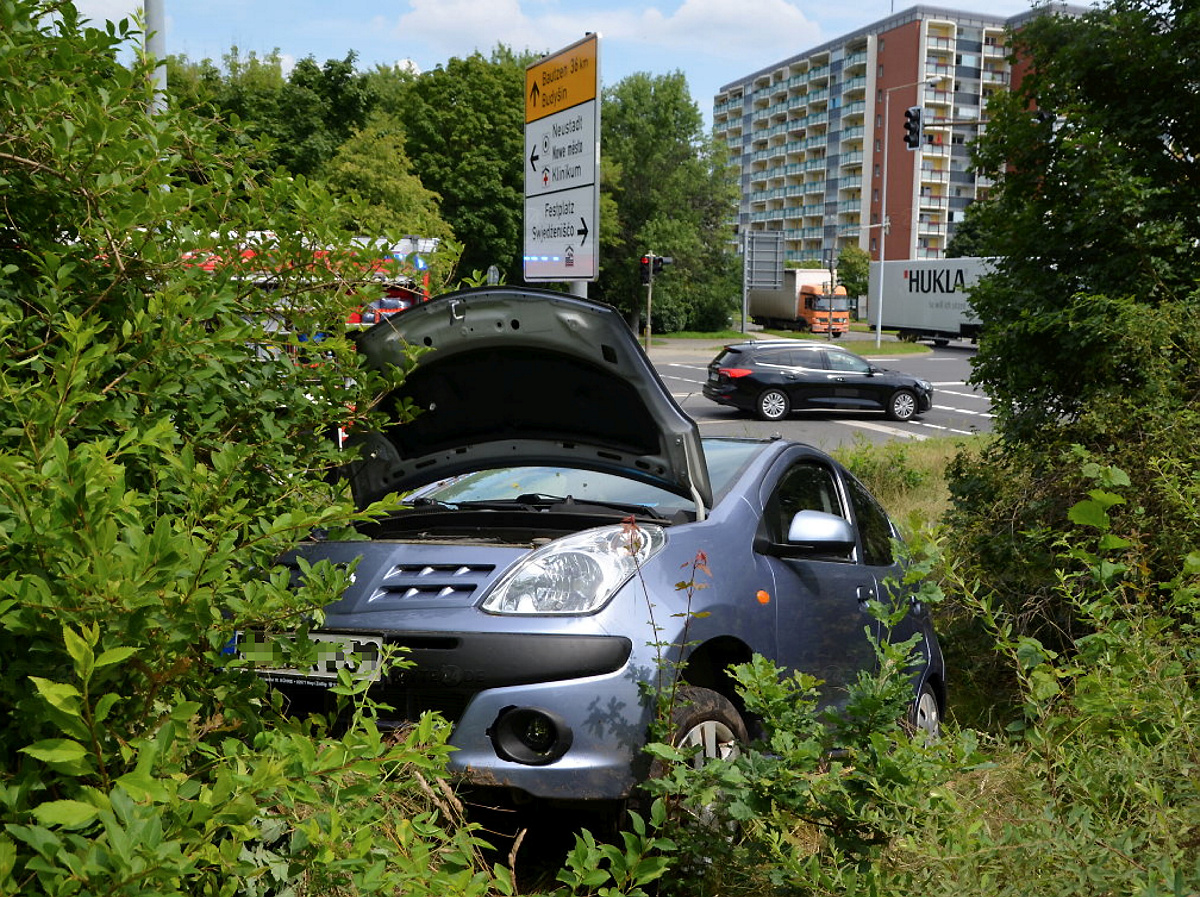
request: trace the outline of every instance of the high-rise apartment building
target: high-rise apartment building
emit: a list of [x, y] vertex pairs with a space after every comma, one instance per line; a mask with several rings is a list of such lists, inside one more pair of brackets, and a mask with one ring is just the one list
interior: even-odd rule
[[[761, 69], [723, 88], [714, 100], [713, 120], [716, 137], [726, 143], [740, 172], [739, 230], [783, 231], [787, 259], [820, 260], [848, 245], [859, 245], [875, 259], [941, 258], [965, 207], [985, 193], [990, 182], [971, 171], [968, 145], [985, 125], [986, 103], [993, 92], [1009, 88], [1011, 74], [1005, 36], [1037, 11], [1009, 18], [917, 5], [817, 47]], [[905, 110], [922, 106], [923, 143], [915, 150], [904, 143]], [[1057, 7], [1058, 12], [1077, 12], [1079, 8]]]

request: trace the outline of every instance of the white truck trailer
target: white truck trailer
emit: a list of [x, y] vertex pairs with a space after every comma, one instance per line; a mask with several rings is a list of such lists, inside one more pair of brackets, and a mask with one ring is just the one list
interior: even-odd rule
[[928, 339], [942, 347], [953, 339], [977, 340], [981, 324], [968, 301], [970, 288], [993, 266], [992, 258], [967, 257], [935, 260], [901, 260], [871, 263], [869, 273], [870, 324], [895, 331], [900, 339], [910, 341]]

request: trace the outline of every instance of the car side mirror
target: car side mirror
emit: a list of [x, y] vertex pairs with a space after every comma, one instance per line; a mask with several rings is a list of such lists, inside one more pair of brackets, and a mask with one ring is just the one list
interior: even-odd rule
[[856, 533], [850, 523], [840, 516], [813, 510], [803, 510], [794, 515], [789, 526], [785, 543], [768, 543], [762, 547], [767, 554], [783, 557], [830, 557], [844, 560], [857, 545]]

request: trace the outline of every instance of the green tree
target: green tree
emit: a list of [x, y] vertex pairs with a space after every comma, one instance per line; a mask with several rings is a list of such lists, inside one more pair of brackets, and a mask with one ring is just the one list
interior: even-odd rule
[[370, 77], [354, 69], [355, 53], [350, 52], [342, 59], [330, 59], [320, 66], [311, 55], [299, 61], [285, 79], [282, 73], [282, 60], [277, 49], [262, 59], [252, 52], [243, 60], [236, 46], [222, 58], [223, 71], [207, 59], [195, 64], [183, 57], [171, 57], [168, 64], [168, 86], [176, 102], [196, 112], [238, 127], [228, 131], [227, 140], [243, 143], [269, 137], [269, 153], [261, 165], [272, 167], [283, 166], [294, 175], [319, 175], [342, 144], [365, 125], [376, 102]]
[[453, 238], [452, 230], [440, 216], [438, 195], [426, 189], [413, 172], [405, 149], [402, 125], [388, 116], [378, 116], [340, 145], [333, 158], [324, 170], [324, 181], [339, 195], [356, 201], [353, 206], [347, 205], [343, 225], [353, 233], [374, 237], [396, 232], [435, 238]]
[[980, 215], [987, 200], [980, 200], [967, 207], [963, 220], [957, 223], [954, 233], [946, 247], [946, 258], [991, 257], [994, 252], [987, 233], [980, 222]]
[[602, 214], [613, 219], [602, 224], [601, 278], [592, 294], [625, 311], [634, 321], [641, 315], [645, 298], [637, 262], [646, 251], [673, 258], [676, 262], [655, 280], [653, 322], [656, 330], [724, 328], [740, 294], [739, 271], [735, 261], [731, 223], [736, 207], [735, 183], [725, 150], [704, 134], [700, 112], [690, 96], [682, 72], [662, 76], [635, 74], [604, 90], [602, 116]]
[[[167, 62], [168, 86], [172, 103], [219, 123], [221, 142], [243, 150], [276, 134], [280, 99], [285, 83], [279, 51], [260, 57], [252, 51], [244, 58], [235, 45], [223, 58], [220, 67], [207, 58], [195, 64], [183, 56], [170, 56]], [[272, 164], [265, 148], [253, 151], [252, 159], [256, 167], [268, 167]]]
[[869, 272], [870, 256], [866, 251], [855, 245], [850, 245], [843, 248], [839, 253], [837, 265], [837, 274], [839, 283], [845, 287], [848, 295], [852, 297], [863, 296], [867, 295]]
[[[473, 848], [468, 837], [447, 834], [417, 801], [419, 769], [438, 775], [447, 728], [431, 718], [407, 739], [383, 739], [364, 707], [341, 737], [280, 718], [278, 702], [227, 648], [236, 631], [298, 627], [344, 587], [347, 571], [313, 569], [294, 590], [280, 556], [315, 529], [342, 527], [355, 516], [344, 488], [329, 473], [345, 461], [326, 434], [339, 425], [375, 426], [368, 409], [399, 372], [364, 370], [340, 322], [371, 294], [358, 254], [335, 224], [339, 211], [328, 195], [302, 180], [264, 178], [240, 154], [218, 151], [210, 121], [175, 106], [150, 119], [148, 71], [116, 62], [128, 24], [109, 32], [81, 27], [72, 5], [48, 0], [9, 0], [0, 11], [0, 418], [0, 893], [34, 895], [412, 891], [403, 881], [420, 881], [434, 893], [457, 893]], [[378, 842], [410, 844], [411, 858], [379, 862]]]
[[522, 276], [524, 72], [528, 58], [499, 45], [488, 58], [477, 52], [464, 59], [458, 58], [412, 79], [402, 95], [400, 108], [389, 110], [400, 117], [405, 127], [405, 145], [414, 170], [424, 186], [441, 197], [441, 212], [463, 246], [461, 265], [466, 272], [497, 265], [509, 282], [519, 282]]
[[1069, 650], [1081, 627], [1064, 603], [1054, 564], [1058, 541], [1078, 494], [1092, 487], [1081, 478], [1077, 452], [1087, 451], [1128, 472], [1138, 501], [1109, 509], [1115, 525], [1144, 534], [1137, 564], [1164, 583], [1174, 577], [1179, 558], [1200, 540], [1194, 512], [1200, 453], [1193, 435], [1200, 429], [1200, 252], [1200, 221], [1192, 211], [1200, 197], [1194, 149], [1200, 141], [1194, 56], [1200, 47], [1200, 16], [1192, 3], [1120, 0], [1077, 16], [1037, 15], [1012, 36], [1013, 49], [1031, 64], [1017, 90], [991, 99], [988, 129], [975, 146], [977, 166], [996, 180], [989, 200], [973, 207], [981, 238], [998, 258], [998, 270], [972, 290], [971, 301], [985, 325], [973, 377], [992, 396], [1000, 442], [982, 461], [960, 460], [951, 483], [955, 504], [952, 524], [962, 543], [961, 554], [1023, 629], [1057, 648]]
[[[1200, 189], [1194, 151], [1200, 140], [1200, 126], [1188, 112], [1198, 97], [1190, 51], [1200, 46], [1200, 19], [1191, 3], [1121, 0], [1078, 17], [1043, 15], [1032, 18], [1013, 37], [1015, 50], [1033, 63], [1016, 91], [996, 96], [988, 107], [991, 123], [976, 145], [978, 166], [997, 180], [991, 200], [978, 206], [979, 223], [1000, 262], [999, 272], [973, 293], [972, 301], [988, 329], [977, 360], [976, 378], [992, 395], [1007, 432], [1023, 423], [1034, 428], [1074, 416], [1116, 395], [1163, 387], [1143, 355], [1150, 329], [1185, 332], [1200, 268], [1200, 221], [1191, 212]], [[1176, 338], [1169, 337], [1162, 351], [1183, 358]]]
[[364, 127], [373, 102], [367, 76], [354, 70], [355, 53], [351, 52], [341, 60], [329, 59], [320, 67], [311, 56], [301, 60], [294, 67], [280, 93], [276, 117], [270, 133], [276, 139], [272, 159], [294, 174], [309, 175], [319, 173], [344, 141], [355, 131]]

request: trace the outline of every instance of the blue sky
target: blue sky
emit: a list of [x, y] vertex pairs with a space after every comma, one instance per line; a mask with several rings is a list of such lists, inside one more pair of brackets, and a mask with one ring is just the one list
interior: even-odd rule
[[[657, 76], [679, 70], [687, 77], [690, 93], [709, 121], [713, 97], [721, 87], [744, 75], [913, 5], [902, 0], [658, 0], [446, 0], [165, 0], [167, 52], [217, 61], [233, 46], [262, 55], [278, 48], [286, 63], [312, 54], [320, 63], [356, 50], [361, 68], [410, 60], [422, 71], [478, 50], [486, 55], [498, 43], [542, 53], [557, 51], [593, 31], [602, 34], [600, 57], [602, 84], [608, 86], [637, 71]], [[76, 0], [77, 9], [93, 21], [124, 18], [141, 9], [141, 0]], [[1006, 16], [1029, 10], [1030, 0], [965, 0], [945, 7]]]

